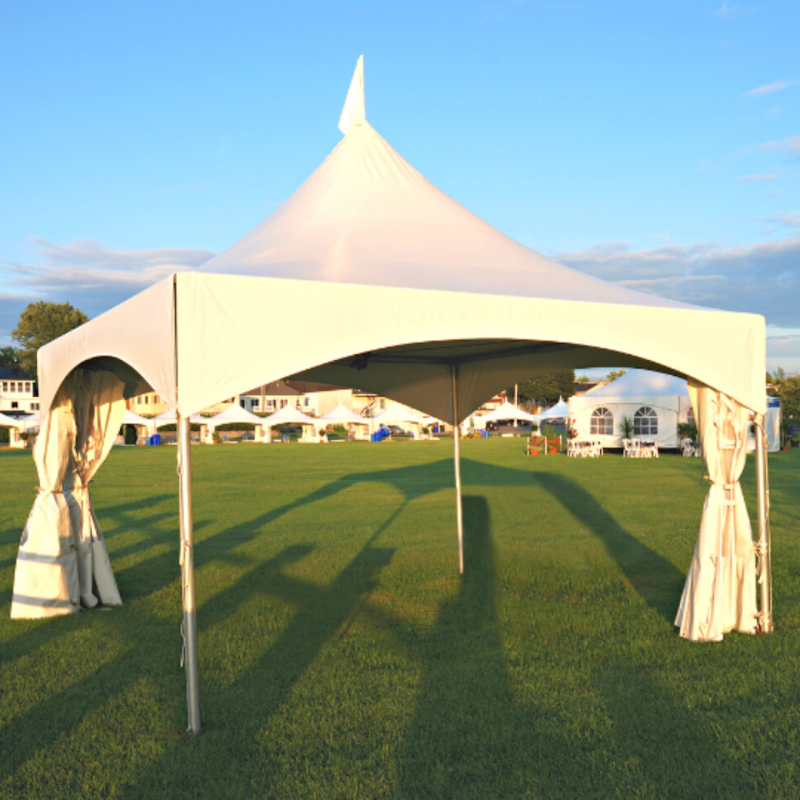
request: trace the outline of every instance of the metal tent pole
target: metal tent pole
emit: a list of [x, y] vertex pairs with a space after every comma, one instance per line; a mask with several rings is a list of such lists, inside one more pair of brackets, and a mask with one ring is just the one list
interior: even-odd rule
[[183, 617], [182, 630], [184, 645], [184, 662], [186, 671], [188, 722], [188, 731], [198, 736], [201, 731], [199, 696], [197, 642], [196, 605], [193, 554], [193, 528], [191, 482], [190, 420], [178, 414], [178, 470], [180, 485], [180, 522], [181, 544], [180, 558], [182, 577]]
[[769, 501], [766, 446], [765, 416], [760, 414], [755, 416], [754, 422], [756, 443], [756, 471], [758, 534], [757, 552], [759, 557], [759, 579], [761, 591], [760, 616], [760, 628], [763, 633], [773, 632], [772, 611], [771, 563], [771, 549], [769, 519]]
[[459, 562], [459, 573], [464, 574], [463, 524], [463, 518], [460, 469], [460, 435], [457, 396], [457, 389], [458, 367], [454, 363], [451, 367], [451, 379], [452, 407], [454, 423], [453, 434], [456, 495], [457, 527]]

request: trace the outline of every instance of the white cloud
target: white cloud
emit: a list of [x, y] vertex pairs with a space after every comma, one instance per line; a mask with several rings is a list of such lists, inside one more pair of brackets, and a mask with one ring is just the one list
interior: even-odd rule
[[60, 245], [41, 239], [33, 239], [36, 249], [36, 258], [30, 263], [0, 261], [7, 275], [5, 285], [6, 293], [0, 296], [0, 345], [8, 340], [8, 334], [15, 326], [21, 311], [28, 302], [41, 299], [57, 302], [67, 301], [92, 317], [101, 313], [170, 274], [199, 266], [216, 254], [211, 251], [199, 248], [167, 248], [131, 251], [114, 250], [96, 241], [80, 240]]
[[723, 0], [722, 4], [715, 14], [717, 16], [724, 19], [734, 19], [749, 16], [757, 12], [759, 9], [752, 6], [746, 6], [734, 3], [729, 3], [728, 0]]
[[777, 174], [773, 173], [762, 173], [760, 174], [753, 174], [740, 176], [739, 180], [753, 183], [768, 182], [777, 179]]
[[755, 150], [762, 152], [781, 152], [789, 154], [795, 154], [800, 153], [800, 135], [794, 135], [781, 140], [768, 142], [758, 145], [754, 148], [749, 148], [750, 151]]
[[746, 97], [760, 96], [780, 91], [792, 85], [791, 82], [784, 80], [780, 80], [772, 83], [754, 88], [744, 93], [745, 98]]
[[789, 228], [800, 227], [800, 210], [795, 211], [774, 213], [760, 219], [763, 221], [775, 223]]
[[800, 241], [800, 236], [789, 239], [749, 245], [732, 246], [715, 243], [700, 243], [689, 245], [675, 245], [635, 250], [628, 243], [616, 242], [599, 243], [580, 251], [555, 254], [557, 260], [600, 278], [688, 303], [734, 311], [752, 312], [764, 315], [770, 324], [800, 329]]

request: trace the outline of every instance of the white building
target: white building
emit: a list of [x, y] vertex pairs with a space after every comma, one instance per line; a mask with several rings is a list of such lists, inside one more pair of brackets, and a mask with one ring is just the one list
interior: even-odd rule
[[19, 367], [0, 368], [0, 413], [16, 416], [23, 414], [30, 414], [39, 410], [39, 402], [36, 381], [30, 378]]

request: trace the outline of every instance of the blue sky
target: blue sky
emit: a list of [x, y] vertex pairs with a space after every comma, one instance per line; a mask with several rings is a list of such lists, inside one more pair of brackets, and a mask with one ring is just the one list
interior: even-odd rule
[[94, 316], [176, 268], [197, 264], [241, 238], [293, 192], [341, 139], [336, 125], [356, 59], [365, 56], [367, 117], [380, 133], [433, 183], [500, 229], [536, 250], [600, 277], [702, 305], [764, 314], [770, 327], [769, 365], [800, 369], [800, 2], [760, 2], [414, 2], [38, 3], [0, 4], [0, 182], [0, 344], [5, 344], [23, 306], [32, 299], [67, 300]]

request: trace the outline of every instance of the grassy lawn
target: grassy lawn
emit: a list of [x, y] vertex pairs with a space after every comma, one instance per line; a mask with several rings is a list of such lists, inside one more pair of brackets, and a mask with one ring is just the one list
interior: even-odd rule
[[[730, 633], [720, 645], [689, 643], [678, 638], [672, 623], [694, 549], [706, 487], [700, 459], [626, 460], [610, 454], [597, 461], [523, 455], [523, 440], [494, 439], [463, 442], [466, 575], [457, 575], [453, 474], [450, 442], [193, 448], [202, 736], [188, 736], [181, 651], [175, 448], [115, 448], [93, 485], [93, 497], [125, 606], [44, 621], [12, 623], [8, 618], [17, 540], [33, 500], [36, 474], [29, 454], [0, 451], [0, 798], [374, 798], [800, 797], [800, 450], [770, 455], [776, 634], [762, 638]], [[752, 516], [755, 510], [753, 457], [742, 480]]]

